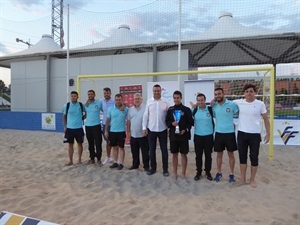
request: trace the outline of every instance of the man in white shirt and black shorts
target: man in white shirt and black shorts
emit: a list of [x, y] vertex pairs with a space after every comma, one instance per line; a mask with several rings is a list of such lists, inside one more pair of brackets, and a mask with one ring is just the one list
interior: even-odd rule
[[246, 84], [243, 89], [244, 91], [245, 99], [235, 100], [234, 101], [239, 107], [238, 134], [237, 140], [238, 144], [238, 149], [240, 162], [241, 178], [240, 182], [236, 185], [241, 185], [246, 184], [247, 157], [249, 147], [250, 151], [251, 171], [250, 183], [251, 187], [255, 188], [256, 186], [255, 176], [257, 171], [258, 163], [258, 158], [261, 139], [261, 118], [263, 118], [266, 131], [266, 135], [263, 142], [268, 143], [270, 138], [270, 124], [265, 104], [261, 101], [256, 99], [255, 94], [257, 93], [256, 86], [252, 84]]

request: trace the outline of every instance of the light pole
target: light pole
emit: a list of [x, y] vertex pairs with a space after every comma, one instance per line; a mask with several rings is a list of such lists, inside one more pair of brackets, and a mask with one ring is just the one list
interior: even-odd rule
[[26, 40], [26, 42], [21, 39], [17, 38], [16, 37], [16, 42], [21, 42], [29, 46], [27, 47], [29, 48], [33, 45], [30, 43], [30, 39], [28, 43]]

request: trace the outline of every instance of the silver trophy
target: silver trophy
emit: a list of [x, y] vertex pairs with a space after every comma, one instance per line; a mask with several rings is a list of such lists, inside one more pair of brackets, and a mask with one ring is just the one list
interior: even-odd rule
[[[180, 110], [174, 110], [173, 117], [174, 115], [174, 120], [178, 123], [179, 123], [182, 113], [182, 111]], [[175, 128], [175, 134], [180, 134], [180, 130], [178, 124]]]

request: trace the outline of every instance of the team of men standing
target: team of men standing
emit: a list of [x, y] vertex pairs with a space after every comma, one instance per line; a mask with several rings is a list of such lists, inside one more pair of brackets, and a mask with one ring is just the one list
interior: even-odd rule
[[[66, 166], [73, 165], [74, 138], [78, 144], [78, 164], [82, 163], [81, 159], [83, 150], [82, 144], [84, 139], [83, 120], [85, 119], [86, 136], [88, 141], [89, 159], [87, 164], [97, 164], [101, 166], [110, 162], [110, 168], [120, 170], [124, 168], [125, 151], [124, 147], [126, 138], [130, 138], [130, 144], [132, 156], [132, 164], [129, 170], [138, 169], [141, 163], [140, 156], [141, 151], [143, 168], [148, 175], [154, 175], [157, 170], [156, 152], [157, 138], [159, 143], [162, 157], [163, 176], [169, 176], [167, 143], [169, 134], [169, 144], [172, 155], [173, 175], [177, 180], [178, 156], [180, 152], [181, 158], [181, 168], [182, 178], [186, 179], [186, 170], [188, 162], [189, 142], [191, 138], [190, 130], [194, 125], [194, 146], [196, 157], [196, 173], [194, 180], [199, 181], [202, 177], [203, 170], [208, 180], [219, 182], [223, 177], [222, 171], [223, 151], [227, 150], [229, 162], [229, 168], [228, 183], [235, 183], [234, 169], [235, 163], [234, 151], [238, 150], [239, 154], [241, 177], [237, 185], [246, 184], [247, 157], [249, 148], [251, 168], [250, 186], [256, 187], [255, 175], [257, 171], [259, 150], [261, 139], [261, 118], [263, 118], [266, 131], [265, 142], [269, 142], [270, 134], [270, 127], [265, 104], [255, 98], [256, 88], [253, 84], [245, 84], [244, 89], [245, 98], [232, 101], [225, 98], [223, 88], [216, 88], [214, 92], [214, 98], [208, 106], [206, 97], [202, 92], [196, 96], [196, 104], [190, 109], [182, 104], [182, 94], [179, 90], [173, 93], [174, 106], [170, 106], [168, 101], [161, 96], [162, 92], [160, 85], [156, 84], [153, 88], [153, 97], [144, 104], [140, 93], [134, 94], [134, 105], [128, 109], [124, 104], [122, 94], [116, 94], [114, 99], [111, 98], [111, 91], [108, 87], [103, 89], [104, 96], [103, 100], [96, 100], [94, 90], [88, 90], [88, 98], [85, 104], [78, 102], [78, 92], [71, 91], [71, 101], [63, 106], [63, 123], [65, 134], [65, 140], [69, 145], [69, 161]], [[211, 174], [213, 148], [217, 155], [216, 159], [217, 171], [214, 179]], [[106, 144], [106, 157], [102, 162], [102, 134]], [[235, 134], [234, 115], [239, 114], [237, 140]], [[100, 121], [100, 115], [101, 111], [103, 114], [102, 125]], [[204, 168], [203, 165], [203, 153], [205, 157]]]

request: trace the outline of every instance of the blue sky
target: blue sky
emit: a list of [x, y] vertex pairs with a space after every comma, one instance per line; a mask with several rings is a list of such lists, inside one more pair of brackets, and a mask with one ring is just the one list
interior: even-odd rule
[[[176, 4], [179, 0], [91, 0], [87, 1], [79, 0], [64, 0], [64, 5], [70, 4], [71, 9], [71, 13], [70, 17], [75, 18], [72, 22], [76, 25], [78, 30], [83, 32], [73, 32], [74, 37], [70, 43], [70, 47], [78, 47], [100, 41], [108, 37], [117, 26], [123, 23], [129, 24], [133, 33], [142, 39], [151, 40], [167, 40], [176, 36], [177, 21], [177, 17], [176, 13], [178, 9]], [[245, 26], [252, 28], [287, 32], [290, 31], [296, 31], [300, 32], [300, 0], [245, 0], [241, 1], [233, 0], [182, 0], [182, 8], [183, 12], [182, 17], [184, 35], [187, 37], [196, 35], [206, 30], [213, 25], [222, 11], [230, 12], [238, 22]], [[14, 41], [18, 38], [29, 41], [33, 44], [37, 43], [41, 38], [42, 34], [51, 34], [51, 0], [0, 0], [0, 56], [2, 56], [21, 51], [26, 49], [27, 45]], [[6, 84], [10, 83], [10, 72], [6, 69], [0, 68], [0, 77]], [[299, 65], [290, 65], [283, 71], [287, 73], [300, 71]], [[101, 23], [97, 22], [100, 15], [103, 20]], [[153, 10], [156, 14], [154, 18]]]

